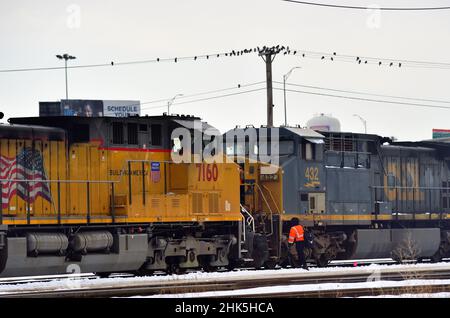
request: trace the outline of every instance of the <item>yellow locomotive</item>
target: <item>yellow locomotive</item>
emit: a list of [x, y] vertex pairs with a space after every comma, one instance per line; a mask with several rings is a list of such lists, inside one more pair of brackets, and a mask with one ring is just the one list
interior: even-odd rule
[[[103, 275], [119, 271], [148, 273], [157, 270], [180, 272], [188, 268], [213, 268], [233, 265], [241, 256], [242, 217], [240, 208], [239, 185], [239, 167], [233, 163], [172, 163], [171, 156], [174, 144], [170, 134], [174, 129], [182, 127], [194, 134], [192, 123], [200, 119], [190, 116], [167, 116], [119, 118], [105, 117], [90, 118], [57, 116], [48, 117], [12, 118], [9, 125], [0, 125], [2, 205], [0, 220], [0, 276], [10, 276], [64, 273], [68, 271], [95, 272]], [[202, 123], [201, 131], [209, 126]]]

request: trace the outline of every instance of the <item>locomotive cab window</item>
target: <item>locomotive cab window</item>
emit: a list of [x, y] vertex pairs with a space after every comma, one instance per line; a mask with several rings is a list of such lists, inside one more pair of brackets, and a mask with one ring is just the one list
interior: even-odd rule
[[323, 160], [323, 147], [324, 141], [321, 139], [314, 138], [310, 138], [304, 140], [301, 145], [301, 156], [303, 160], [312, 160], [319, 161]]
[[152, 124], [151, 127], [151, 144], [155, 146], [162, 146], [162, 125], [160, 124]]
[[289, 155], [294, 154], [294, 141], [292, 140], [281, 140], [279, 144], [279, 154], [282, 155]]
[[73, 127], [73, 134], [72, 136], [73, 142], [89, 142], [90, 138], [90, 136], [89, 125], [85, 124], [75, 124]]
[[314, 151], [315, 153], [315, 144], [313, 144], [309, 142], [303, 142], [302, 145], [302, 159], [305, 160], [315, 160]]
[[128, 144], [133, 145], [137, 145], [138, 143], [138, 125], [135, 123], [128, 123], [127, 128], [127, 134]]
[[117, 122], [113, 122], [112, 125], [112, 143], [115, 144], [124, 144], [124, 128], [122, 123]]
[[316, 201], [314, 196], [310, 196], [309, 199], [309, 207], [311, 211], [312, 213], [313, 211], [311, 210], [315, 210], [316, 208]]

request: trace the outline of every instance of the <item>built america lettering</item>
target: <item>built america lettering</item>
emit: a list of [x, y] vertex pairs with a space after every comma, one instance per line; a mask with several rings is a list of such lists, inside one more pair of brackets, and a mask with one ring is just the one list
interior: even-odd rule
[[132, 170], [126, 170], [114, 169], [110, 169], [109, 171], [109, 175], [112, 176], [119, 176], [123, 175], [127, 176], [131, 175], [132, 176], [146, 176], [149, 174], [147, 170], [138, 169]]

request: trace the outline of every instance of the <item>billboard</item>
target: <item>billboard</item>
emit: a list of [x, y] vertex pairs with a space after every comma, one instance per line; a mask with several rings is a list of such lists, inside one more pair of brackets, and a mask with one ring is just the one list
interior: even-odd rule
[[140, 101], [128, 101], [108, 100], [103, 100], [103, 108], [104, 116], [113, 117], [126, 117], [136, 115], [140, 115]]
[[450, 130], [446, 129], [433, 129], [432, 132], [432, 137], [433, 139], [444, 138], [449, 138], [450, 136]]
[[103, 117], [103, 101], [99, 100], [61, 100], [62, 116], [70, 116], [91, 117]]
[[72, 99], [68, 100], [62, 100], [59, 102], [39, 102], [39, 112], [40, 116], [68, 116], [91, 117], [124, 117], [140, 115], [140, 101], [116, 100], [91, 100]]

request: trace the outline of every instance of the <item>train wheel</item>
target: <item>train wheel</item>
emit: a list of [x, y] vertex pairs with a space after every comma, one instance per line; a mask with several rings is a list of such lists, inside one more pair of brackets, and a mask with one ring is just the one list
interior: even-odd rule
[[439, 250], [430, 258], [432, 263], [436, 263], [442, 261], [442, 255], [440, 250]]
[[286, 268], [290, 265], [290, 261], [289, 257], [287, 257], [281, 261], [280, 265], [282, 268]]
[[322, 254], [322, 255], [318, 256], [320, 257], [315, 259], [316, 263], [317, 266], [320, 267], [325, 267], [329, 265], [330, 261], [330, 260], [325, 257], [326, 256]]
[[212, 266], [208, 264], [204, 264], [202, 267], [203, 271], [206, 272], [213, 272], [215, 271], [215, 267]]
[[178, 264], [170, 264], [167, 273], [168, 271], [168, 274], [180, 275], [186, 273], [187, 268], [180, 268]]
[[152, 270], [142, 269], [140, 269], [132, 273], [136, 276], [152, 276], [154, 275], [154, 271]]
[[95, 275], [100, 277], [101, 278], [107, 278], [112, 274], [109, 272], [96, 272]]
[[230, 259], [229, 262], [229, 263], [226, 267], [229, 271], [233, 271], [237, 266], [238, 268], [238, 262], [235, 260]]
[[265, 262], [264, 267], [267, 269], [275, 269], [278, 264], [278, 261], [276, 260], [270, 259]]

